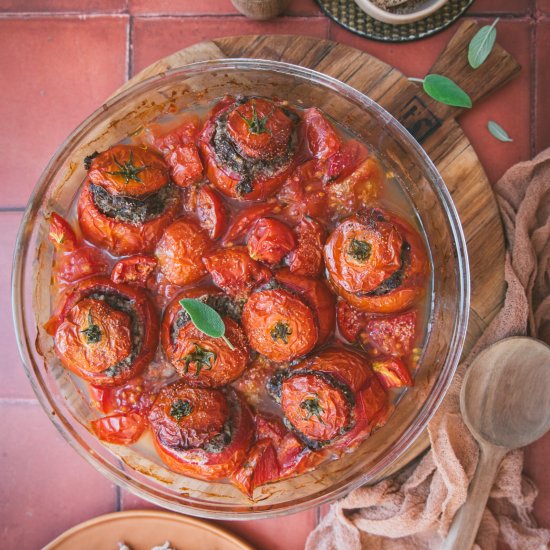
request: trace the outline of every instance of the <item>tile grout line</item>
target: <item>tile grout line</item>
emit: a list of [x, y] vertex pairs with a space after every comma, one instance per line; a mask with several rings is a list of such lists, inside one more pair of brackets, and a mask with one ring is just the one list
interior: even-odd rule
[[0, 397], [0, 405], [39, 405], [38, 399], [34, 398], [16, 398], [4, 397]]
[[12, 19], [16, 20], [20, 19], [24, 20], [39, 19], [66, 19], [73, 18], [81, 20], [103, 18], [126, 18], [129, 14], [123, 11], [118, 12], [96, 12], [92, 13], [86, 12], [19, 12], [0, 12], [0, 20], [8, 20]]
[[[134, 13], [126, 10], [122, 10], [117, 12], [73, 12], [69, 11], [65, 12], [0, 12], [0, 19], [32, 19], [49, 18], [53, 19], [74, 18], [82, 19], [93, 18], [116, 18], [131, 17], [145, 19], [164, 18], [162, 19], [207, 18], [241, 18], [249, 21], [253, 23], [262, 23], [248, 18], [242, 14], [237, 12], [215, 13]], [[280, 20], [291, 19], [330, 18], [319, 12], [310, 14], [304, 13], [289, 13], [273, 19], [269, 22], [276, 22]]]
[[115, 484], [115, 511], [119, 513], [122, 509], [122, 496], [121, 489], [119, 486]]
[[127, 81], [131, 79], [133, 71], [133, 27], [134, 21], [133, 16], [130, 16], [128, 21], [127, 30], [127, 41], [126, 64], [126, 79]]
[[0, 213], [20, 212], [24, 212], [26, 210], [26, 206], [18, 207], [1, 207], [0, 205]]

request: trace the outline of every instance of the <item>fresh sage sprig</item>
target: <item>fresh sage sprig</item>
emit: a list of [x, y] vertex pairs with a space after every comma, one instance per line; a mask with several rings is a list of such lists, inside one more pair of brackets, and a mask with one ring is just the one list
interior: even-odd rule
[[452, 80], [444, 76], [436, 74], [429, 74], [424, 79], [416, 78], [409, 78], [410, 81], [422, 83], [424, 91], [431, 97], [437, 101], [444, 104], [457, 107], [472, 108], [472, 101], [468, 94]]
[[231, 350], [235, 349], [229, 340], [225, 337], [225, 325], [221, 317], [216, 310], [201, 301], [194, 299], [185, 298], [179, 302], [182, 307], [189, 315], [195, 327], [208, 336], [215, 338], [222, 338]]
[[479, 68], [485, 61], [487, 59], [493, 48], [496, 40], [497, 32], [495, 27], [500, 18], [498, 18], [490, 25], [484, 26], [477, 32], [469, 43], [468, 54], [468, 62], [473, 69]]
[[513, 140], [503, 128], [499, 124], [494, 121], [490, 120], [487, 125], [489, 132], [497, 139], [503, 142], [512, 142]]

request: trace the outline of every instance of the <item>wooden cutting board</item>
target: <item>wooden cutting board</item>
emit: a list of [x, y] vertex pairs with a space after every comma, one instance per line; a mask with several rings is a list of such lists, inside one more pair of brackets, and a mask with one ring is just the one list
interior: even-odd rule
[[[463, 353], [468, 352], [502, 305], [505, 291], [504, 272], [504, 237], [496, 201], [486, 175], [472, 146], [455, 119], [462, 110], [437, 103], [426, 95], [417, 84], [411, 83], [402, 73], [367, 53], [326, 40], [302, 36], [278, 35], [228, 37], [202, 42], [181, 50], [150, 65], [125, 84], [120, 91], [146, 78], [193, 62], [224, 58], [250, 58], [276, 60], [308, 67], [341, 80], [369, 96], [400, 120], [424, 148], [436, 165], [451, 193], [462, 223], [468, 246], [471, 275], [471, 307], [467, 341]], [[489, 94], [515, 76], [521, 68], [514, 58], [497, 44], [481, 69], [474, 72], [467, 63], [467, 46], [479, 26], [474, 22], [466, 21], [462, 25], [429, 71], [450, 77], [468, 92], [474, 103]], [[389, 473], [393, 473], [418, 456], [430, 446], [425, 432]]]

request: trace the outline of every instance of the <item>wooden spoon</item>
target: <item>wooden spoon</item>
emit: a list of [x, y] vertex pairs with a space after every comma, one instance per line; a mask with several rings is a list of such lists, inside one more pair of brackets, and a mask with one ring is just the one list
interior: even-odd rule
[[504, 456], [509, 450], [525, 446], [540, 438], [550, 427], [550, 347], [535, 339], [524, 337], [513, 337], [501, 341], [484, 350], [472, 363], [465, 376], [461, 390], [460, 403], [463, 419], [480, 446], [480, 459], [469, 489], [467, 500], [457, 513], [443, 546], [444, 550], [470, 550], [475, 540], [483, 512], [499, 466]]

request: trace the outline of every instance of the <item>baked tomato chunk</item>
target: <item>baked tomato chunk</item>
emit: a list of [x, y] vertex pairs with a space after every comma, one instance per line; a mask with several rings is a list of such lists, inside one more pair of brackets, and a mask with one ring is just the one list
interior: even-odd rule
[[120, 414], [115, 414], [98, 419], [91, 422], [91, 426], [93, 431], [100, 440], [113, 444], [128, 445], [136, 442], [141, 436], [146, 427], [146, 421], [137, 413], [124, 413]]
[[314, 107], [304, 111], [303, 120], [306, 130], [307, 141], [309, 149], [313, 157], [318, 160], [325, 161], [334, 154], [341, 148], [342, 142], [333, 126], [319, 109]]
[[242, 247], [233, 247], [214, 251], [204, 256], [203, 261], [206, 268], [212, 277], [214, 283], [232, 297], [239, 299], [245, 299], [257, 285], [270, 280], [273, 276], [270, 269], [250, 257], [246, 248]]
[[391, 357], [389, 358], [382, 358], [374, 360], [372, 364], [373, 369], [384, 388], [388, 389], [395, 388], [399, 388], [413, 385], [413, 381], [409, 370], [404, 362], [400, 359], [396, 357]]
[[286, 255], [294, 249], [296, 245], [296, 241], [292, 230], [284, 223], [276, 219], [270, 218], [259, 218], [255, 223], [250, 231], [247, 242], [247, 247], [251, 258], [273, 265], [280, 263]]
[[207, 236], [199, 226], [193, 222], [181, 217], [166, 228], [156, 248], [155, 255], [158, 261], [159, 268], [162, 273], [171, 283], [182, 286], [195, 282], [207, 274], [202, 259], [211, 245]]
[[111, 276], [112, 280], [116, 283], [125, 283], [140, 286], [145, 288], [149, 279], [153, 273], [157, 266], [157, 261], [155, 257], [144, 255], [137, 255], [125, 258], [117, 262], [112, 269]]
[[70, 224], [62, 217], [56, 213], [52, 213], [49, 219], [50, 224], [48, 237], [54, 246], [56, 251], [54, 272], [57, 278], [61, 284], [72, 283], [89, 276], [108, 273], [109, 265], [108, 260], [102, 252], [96, 248], [83, 244], [78, 238]]
[[151, 124], [145, 130], [142, 141], [153, 146], [163, 154], [165, 161], [169, 167], [172, 180], [180, 187], [186, 187], [203, 180], [203, 166], [196, 143], [200, 125], [199, 117], [195, 115], [187, 115], [177, 126], [167, 131], [160, 124]]
[[290, 253], [288, 263], [290, 271], [298, 275], [309, 277], [316, 277], [320, 275], [323, 267], [323, 258], [322, 251], [325, 240], [325, 230], [318, 221], [308, 217], [304, 217], [295, 229], [298, 235], [298, 243], [296, 248]]

